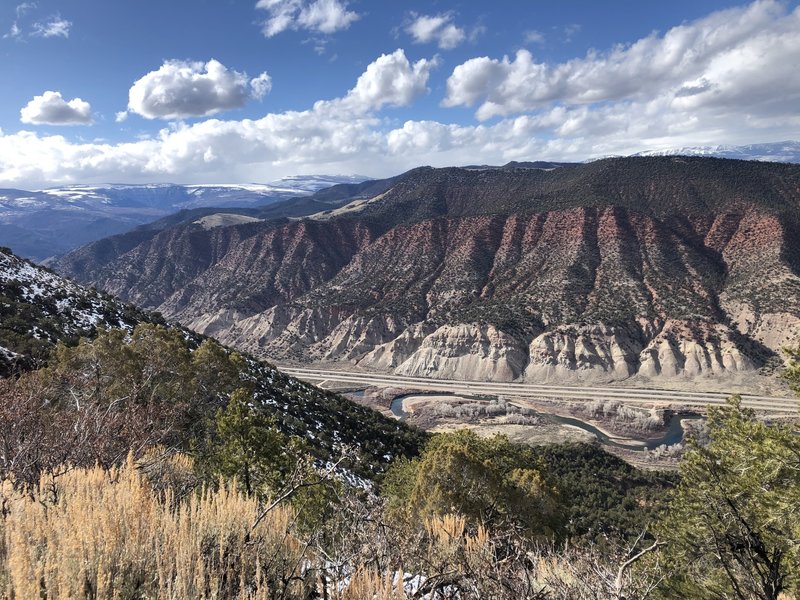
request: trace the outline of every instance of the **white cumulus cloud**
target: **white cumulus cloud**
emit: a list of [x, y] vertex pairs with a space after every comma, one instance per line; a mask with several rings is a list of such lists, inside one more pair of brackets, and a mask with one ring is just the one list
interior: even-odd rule
[[527, 49], [519, 50], [513, 58], [476, 57], [457, 66], [448, 80], [444, 106], [478, 106], [476, 116], [481, 119], [539, 110], [552, 104], [577, 105], [624, 101], [647, 101], [666, 94], [674, 98], [692, 98], [692, 103], [751, 102], [772, 86], [784, 88], [789, 82], [793, 99], [800, 90], [800, 79], [796, 75], [795, 65], [800, 64], [800, 8], [787, 15], [784, 3], [773, 0], [760, 0], [748, 6], [717, 12], [697, 21], [672, 28], [663, 35], [653, 34], [630, 45], [619, 45], [606, 52], [592, 51], [584, 57], [558, 64], [538, 63]]
[[259, 76], [250, 80], [249, 85], [251, 89], [251, 94], [253, 98], [260, 100], [264, 98], [271, 90], [272, 86], [271, 78], [266, 72], [262, 72]]
[[42, 136], [26, 131], [0, 136], [0, 183], [34, 188], [56, 183], [114, 181], [208, 181], [263, 180], [295, 172], [360, 172], [357, 167], [368, 155], [377, 166], [387, 155], [386, 134], [380, 132], [382, 121], [375, 113], [383, 107], [408, 105], [418, 96], [427, 92], [426, 82], [434, 60], [410, 62], [402, 50], [378, 58], [366, 68], [349, 92], [342, 97], [317, 102], [308, 110], [268, 114], [259, 119], [229, 120], [210, 119], [189, 125], [178, 123], [162, 129], [156, 137], [124, 143], [74, 143], [61, 136]]
[[306, 30], [317, 33], [326, 34], [331, 34], [348, 28], [352, 23], [361, 17], [358, 13], [348, 10], [346, 1], [338, 0], [258, 0], [256, 8], [267, 12], [267, 17], [262, 26], [262, 32], [267, 37], [272, 37], [286, 30]]
[[149, 119], [177, 119], [212, 115], [224, 111], [242, 107], [251, 98], [261, 99], [271, 90], [271, 81], [266, 72], [250, 80], [247, 75], [227, 68], [217, 60], [211, 59], [207, 63], [173, 60], [165, 62], [158, 70], [148, 73], [133, 84], [129, 91], [128, 110]]
[[360, 110], [375, 110], [387, 105], [394, 106], [407, 106], [416, 98], [427, 92], [427, 83], [431, 69], [436, 66], [437, 60], [422, 59], [412, 64], [401, 48], [390, 54], [384, 54], [370, 64], [358, 79], [354, 88], [349, 91], [343, 102]]
[[412, 21], [405, 27], [405, 31], [410, 35], [415, 43], [427, 43], [436, 42], [441, 49], [451, 49], [456, 47], [466, 40], [467, 36], [465, 30], [453, 23], [453, 15], [449, 13], [434, 15], [420, 15], [412, 12]]
[[89, 103], [79, 98], [75, 98], [68, 101], [64, 100], [60, 92], [54, 91], [45, 91], [42, 95], [36, 96], [20, 111], [21, 119], [23, 123], [33, 124], [64, 125], [90, 124], [92, 120], [91, 107]]

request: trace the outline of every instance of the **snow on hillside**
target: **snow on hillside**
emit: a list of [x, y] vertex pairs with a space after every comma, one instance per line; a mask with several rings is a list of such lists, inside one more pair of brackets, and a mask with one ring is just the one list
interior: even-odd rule
[[280, 186], [284, 186], [291, 189], [304, 191], [309, 193], [313, 193], [325, 188], [340, 184], [357, 184], [372, 179], [368, 177], [356, 175], [338, 175], [334, 176], [328, 175], [300, 175], [298, 176], [288, 176], [274, 182], [270, 185]]
[[[85, 288], [5, 251], [0, 249], [0, 314], [3, 318], [4, 329], [14, 330], [21, 335], [28, 334], [35, 339], [52, 343], [67, 337], [84, 335], [98, 327], [118, 327], [130, 330], [142, 316], [132, 313], [130, 308], [104, 294]], [[21, 314], [20, 306], [27, 307], [23, 312], [28, 316], [24, 322], [14, 323], [12, 316]], [[14, 352], [13, 348], [9, 349], [6, 341], [0, 339], [0, 345], [7, 344], [2, 348], [7, 352]], [[20, 326], [25, 327], [28, 331], [16, 331]]]

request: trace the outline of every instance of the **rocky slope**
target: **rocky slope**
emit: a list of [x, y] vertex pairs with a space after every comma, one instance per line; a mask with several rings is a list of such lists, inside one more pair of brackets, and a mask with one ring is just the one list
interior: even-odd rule
[[145, 307], [155, 308], [197, 330], [275, 360], [347, 361], [362, 367], [406, 374], [504, 380], [619, 380], [629, 378], [724, 378], [775, 366], [781, 346], [800, 342], [800, 166], [704, 158], [652, 157], [613, 159], [555, 168], [417, 169], [386, 183], [372, 182], [371, 193], [338, 200], [341, 207], [294, 219], [275, 219], [206, 229], [195, 223], [184, 223], [140, 236], [110, 238], [71, 253], [55, 267]]

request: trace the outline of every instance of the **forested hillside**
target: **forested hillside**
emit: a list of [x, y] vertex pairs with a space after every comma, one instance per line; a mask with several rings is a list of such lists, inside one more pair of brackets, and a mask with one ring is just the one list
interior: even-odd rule
[[[0, 252], [0, 347], [6, 374], [47, 366], [35, 374], [22, 376], [12, 387], [17, 397], [33, 398], [30, 410], [50, 398], [46, 405], [59, 406], [65, 397], [88, 396], [93, 404], [125, 402], [118, 410], [124, 416], [125, 408], [155, 401], [159, 409], [180, 406], [188, 413], [182, 418], [199, 420], [211, 418], [237, 388], [245, 389], [259, 408], [284, 432], [306, 441], [320, 459], [329, 460], [340, 445], [359, 449], [359, 470], [369, 477], [379, 472], [390, 457], [417, 453], [424, 435], [338, 396], [285, 376], [270, 365], [227, 350], [210, 340], [164, 321], [159, 315], [142, 311], [102, 293], [79, 286], [6, 251]], [[39, 416], [27, 415], [43, 427], [49, 417], [47, 410]], [[189, 442], [188, 436], [167, 428], [158, 435], [183, 435], [183, 446]], [[116, 433], [113, 427], [96, 434], [113, 437]], [[198, 376], [210, 378], [201, 384], [195, 380]], [[51, 447], [59, 452], [63, 449], [54, 441]]]

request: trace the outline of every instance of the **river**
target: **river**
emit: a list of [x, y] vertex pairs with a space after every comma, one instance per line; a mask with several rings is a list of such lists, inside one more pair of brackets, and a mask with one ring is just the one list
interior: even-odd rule
[[[545, 412], [532, 411], [534, 415], [538, 416], [552, 423], [573, 426], [592, 434], [602, 445], [630, 450], [651, 450], [663, 444], [672, 445], [683, 441], [684, 432], [682, 424], [683, 420], [696, 420], [705, 418], [699, 415], [691, 413], [674, 414], [668, 422], [666, 432], [656, 437], [633, 443], [624, 443], [616, 441], [607, 434], [588, 423], [573, 417], [566, 417]], [[394, 399], [391, 404], [391, 410], [394, 416], [401, 420], [406, 420], [410, 415], [403, 408], [403, 399], [410, 397], [417, 397], [424, 394], [417, 393], [400, 396]], [[447, 395], [438, 392], [436, 395]], [[464, 397], [455, 395], [453, 397]]]

